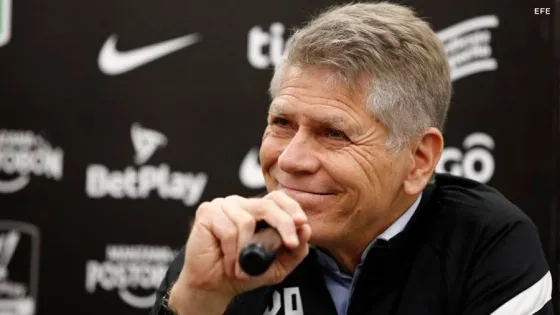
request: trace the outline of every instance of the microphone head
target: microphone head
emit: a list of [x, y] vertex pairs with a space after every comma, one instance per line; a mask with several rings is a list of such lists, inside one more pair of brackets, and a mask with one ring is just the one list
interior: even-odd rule
[[271, 265], [275, 258], [275, 253], [271, 253], [264, 248], [261, 244], [256, 243], [252, 243], [243, 248], [239, 256], [239, 262], [241, 267], [248, 275], [253, 276], [258, 276], [264, 273]]

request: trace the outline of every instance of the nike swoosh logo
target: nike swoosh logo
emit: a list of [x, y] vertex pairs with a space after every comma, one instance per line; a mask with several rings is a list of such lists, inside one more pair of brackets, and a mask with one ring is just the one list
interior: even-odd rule
[[118, 37], [115, 35], [110, 36], [104, 44], [100, 51], [98, 59], [98, 64], [100, 69], [104, 74], [111, 75], [117, 75], [125, 73], [184, 48], [200, 41], [201, 37], [199, 33], [194, 33], [188, 35], [153, 44], [124, 52], [118, 51], [116, 45]]
[[253, 189], [259, 189], [265, 187], [265, 181], [262, 172], [261, 166], [258, 160], [259, 154], [258, 149], [254, 148], [247, 153], [242, 162], [239, 172], [239, 177], [242, 184], [248, 188]]

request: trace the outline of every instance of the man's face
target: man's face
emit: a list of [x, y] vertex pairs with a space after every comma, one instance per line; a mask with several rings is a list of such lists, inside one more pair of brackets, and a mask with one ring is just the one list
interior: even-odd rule
[[412, 162], [409, 154], [392, 154], [385, 144], [389, 136], [387, 129], [374, 118], [367, 110], [364, 96], [344, 86], [325, 85], [325, 79], [328, 74], [325, 70], [291, 67], [285, 74], [283, 82], [270, 106], [268, 125], [264, 133], [260, 154], [260, 158], [268, 191], [283, 190], [300, 204], [308, 216], [312, 230], [311, 243], [321, 246], [333, 246], [340, 242], [359, 238], [359, 234], [391, 217], [391, 212], [402, 193], [402, 184]]

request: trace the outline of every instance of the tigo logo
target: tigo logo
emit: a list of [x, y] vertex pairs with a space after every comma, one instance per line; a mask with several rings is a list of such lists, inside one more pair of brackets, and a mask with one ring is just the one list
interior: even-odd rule
[[247, 57], [249, 62], [254, 68], [261, 69], [266, 69], [277, 64], [281, 59], [286, 46], [284, 38], [285, 27], [282, 23], [276, 22], [271, 25], [268, 32], [264, 31], [260, 26], [256, 26], [251, 29], [248, 34], [248, 42]]
[[441, 173], [449, 173], [456, 176], [461, 176], [484, 183], [488, 183], [493, 177], [495, 170], [495, 161], [491, 151], [495, 148], [495, 143], [490, 135], [480, 132], [469, 134], [464, 140], [463, 145], [464, 150], [454, 147], [448, 147], [444, 148], [441, 158], [436, 168], [436, 172]]

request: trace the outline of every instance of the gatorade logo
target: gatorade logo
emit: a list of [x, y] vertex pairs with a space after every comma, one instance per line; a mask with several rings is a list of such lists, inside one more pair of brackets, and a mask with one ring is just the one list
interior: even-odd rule
[[11, 37], [11, 26], [12, 4], [11, 0], [0, 0], [0, 47], [6, 45], [9, 41]]

